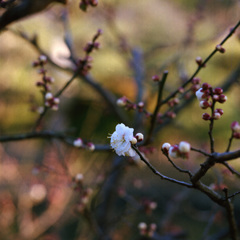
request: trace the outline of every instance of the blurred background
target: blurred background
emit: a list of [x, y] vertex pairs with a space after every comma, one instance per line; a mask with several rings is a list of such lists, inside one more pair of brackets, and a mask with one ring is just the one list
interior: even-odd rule
[[[133, 102], [144, 101], [148, 111], [153, 112], [157, 98], [157, 85], [152, 80], [153, 75], [161, 75], [164, 70], [169, 71], [164, 93], [165, 96], [177, 89], [190, 77], [197, 68], [195, 58], [200, 55], [204, 60], [222, 40], [239, 20], [240, 4], [238, 0], [147, 0], [130, 1], [126, 0], [101, 0], [97, 7], [89, 7], [86, 13], [79, 9], [79, 1], [72, 0], [65, 6], [58, 4], [52, 4], [44, 11], [9, 25], [7, 31], [0, 32], [0, 136], [30, 132], [39, 116], [32, 108], [42, 105], [42, 95], [36, 84], [41, 78], [36, 69], [32, 67], [32, 62], [39, 57], [39, 53], [33, 45], [19, 34], [19, 31], [29, 37], [37, 36], [39, 46], [63, 69], [57, 68], [49, 62], [46, 66], [48, 76], [54, 77], [55, 81], [52, 85], [52, 93], [58, 92], [73, 75], [64, 69], [73, 67], [69, 59], [70, 53], [64, 41], [66, 27], [71, 36], [74, 55], [78, 58], [84, 57], [84, 47], [92, 38], [98, 29], [103, 29], [103, 35], [99, 37], [100, 49], [92, 54], [93, 59], [91, 73], [93, 79], [117, 98], [125, 96]], [[100, 239], [215, 239], [218, 234], [222, 236], [227, 229], [227, 224], [224, 211], [202, 194], [164, 181], [152, 174], [149, 169], [139, 162], [124, 158], [116, 158], [116, 154], [109, 151], [98, 151], [92, 152], [75, 148], [57, 140], [32, 139], [21, 141], [5, 142], [0, 145], [0, 239], [39, 239], [43, 240]], [[59, 111], [49, 111], [44, 118], [42, 129], [60, 132], [98, 144], [109, 145], [108, 136], [120, 121], [99, 93], [83, 80], [77, 78], [60, 97]], [[187, 181], [187, 177], [173, 169], [161, 152], [161, 145], [165, 142], [176, 144], [183, 140], [190, 142], [192, 146], [209, 151], [208, 124], [200, 118], [204, 110], [200, 109], [195, 99], [179, 112], [174, 120], [162, 127], [147, 150], [146, 156], [159, 171], [168, 176]], [[214, 87], [222, 86], [240, 66], [240, 33], [238, 29], [235, 35], [224, 44], [226, 54], [217, 53], [198, 75], [202, 83], [207, 82]], [[225, 93], [228, 98], [227, 102], [220, 106], [224, 111], [223, 117], [215, 123], [214, 133], [216, 151], [224, 152], [231, 134], [230, 123], [240, 120], [239, 97], [239, 74]], [[228, 186], [230, 192], [239, 191], [239, 180], [222, 166], [217, 166], [204, 178], [205, 184], [219, 186]], [[205, 158], [199, 154], [191, 153], [188, 160], [179, 159], [175, 162], [182, 167], [194, 171]], [[142, 221], [154, 229], [156, 224], [157, 228], [156, 232], [161, 238], [143, 238], [138, 227]], [[129, 121], [129, 127], [133, 127], [137, 116], [134, 111], [123, 111]], [[144, 118], [136, 130], [146, 133], [149, 126], [149, 120]], [[140, 95], [136, 82], [138, 75], [142, 79]], [[240, 207], [236, 196], [236, 214], [239, 218]], [[239, 149], [239, 141], [234, 140], [232, 150]], [[238, 171], [240, 167], [237, 160], [230, 162]]]

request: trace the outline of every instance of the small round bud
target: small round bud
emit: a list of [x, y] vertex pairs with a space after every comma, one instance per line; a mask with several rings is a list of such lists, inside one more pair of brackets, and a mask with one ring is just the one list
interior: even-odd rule
[[195, 60], [198, 65], [202, 65], [202, 59], [199, 55], [198, 58], [197, 56]]
[[156, 82], [159, 82], [160, 79], [158, 75], [154, 75], [153, 77], [152, 75], [152, 80]]
[[203, 91], [204, 90], [209, 90], [207, 89], [211, 88], [211, 85], [207, 83], [203, 83], [202, 86]]
[[214, 112], [213, 117], [213, 119], [217, 120], [220, 119], [221, 115], [220, 113], [216, 112]]
[[211, 116], [207, 113], [203, 113], [202, 118], [204, 120], [210, 120], [211, 118]]
[[178, 87], [178, 92], [180, 93], [184, 93], [184, 88], [180, 87], [179, 89]]
[[169, 150], [168, 153], [169, 151], [169, 156], [173, 158], [177, 158], [179, 155], [179, 149], [177, 145], [173, 145], [175, 146], [170, 146]]
[[88, 148], [90, 151], [94, 151], [95, 149], [95, 145], [93, 143], [89, 142], [90, 143], [87, 143]]
[[58, 98], [54, 98], [53, 101], [53, 103], [58, 105], [60, 103], [60, 99]]
[[45, 98], [46, 100], [50, 100], [54, 98], [53, 97], [52, 93], [49, 92], [45, 94]]
[[40, 63], [45, 64], [47, 61], [47, 57], [45, 55], [41, 55], [40, 57], [39, 55], [39, 59]]
[[164, 153], [168, 153], [169, 149], [171, 146], [171, 144], [169, 143], [164, 143], [162, 146], [162, 150]]
[[216, 46], [216, 50], [217, 50], [221, 53], [225, 53], [226, 49], [225, 51], [225, 47], [224, 49], [220, 44]]
[[214, 101], [219, 101], [219, 96], [215, 94], [214, 94], [212, 98]]
[[137, 105], [138, 108], [143, 108], [144, 106], [144, 102], [139, 102]]
[[204, 100], [202, 102], [201, 100], [199, 104], [202, 109], [207, 109], [210, 105], [208, 101]]
[[166, 116], [172, 119], [174, 119], [176, 117], [176, 113], [172, 112], [168, 112], [167, 111]]
[[221, 115], [223, 115], [224, 111], [221, 109], [216, 109], [215, 112], [217, 112]]
[[190, 152], [191, 148], [191, 146], [188, 142], [182, 141], [179, 143], [179, 151], [182, 153], [186, 153]]
[[127, 102], [126, 98], [124, 97], [120, 98], [119, 98], [116, 103], [117, 103], [118, 106], [122, 107], [126, 106]]
[[137, 140], [134, 136], [131, 141], [131, 145], [132, 143], [133, 145], [137, 143]]
[[227, 101], [227, 96], [226, 96], [223, 94], [222, 93], [219, 97], [218, 103], [219, 101], [219, 103], [223, 103]]
[[135, 137], [139, 143], [140, 142], [143, 141], [144, 137], [145, 136], [141, 133], [137, 133], [135, 136]]
[[232, 121], [231, 127], [232, 131], [238, 133], [240, 133], [240, 125], [238, 121], [234, 121], [233, 123]]
[[198, 84], [200, 84], [200, 78], [196, 77], [194, 77], [191, 82], [195, 85]]
[[219, 87], [218, 87], [214, 89], [213, 90], [213, 94], [215, 94], [219, 95], [223, 93], [223, 89]]
[[147, 224], [144, 222], [142, 222], [138, 224], [138, 228], [141, 230], [146, 230], [147, 228]]
[[84, 178], [83, 174], [79, 173], [75, 176], [75, 181], [78, 182], [82, 182], [82, 181]]
[[77, 138], [79, 139], [74, 140], [73, 145], [76, 147], [82, 147], [83, 146], [83, 142], [81, 138]]
[[98, 4], [98, 0], [90, 0], [90, 5], [94, 7], [96, 7]]

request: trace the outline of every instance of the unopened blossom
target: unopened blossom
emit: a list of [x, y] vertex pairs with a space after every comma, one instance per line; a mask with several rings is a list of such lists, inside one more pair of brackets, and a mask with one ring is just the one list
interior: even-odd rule
[[140, 142], [143, 141], [144, 137], [145, 136], [141, 133], [137, 133], [135, 136], [135, 137], [139, 143]]
[[168, 152], [170, 147], [171, 147], [171, 144], [169, 143], [165, 143], [162, 145], [162, 149], [166, 154]]
[[131, 144], [134, 138], [133, 133], [134, 129], [126, 126], [122, 123], [116, 126], [115, 131], [111, 136], [110, 144], [112, 148], [116, 151], [117, 155], [122, 156], [128, 156], [132, 157], [135, 156], [136, 152], [132, 149]]
[[231, 127], [232, 131], [238, 133], [240, 133], [240, 126], [239, 122], [235, 121], [233, 123], [232, 121]]
[[181, 141], [179, 144], [179, 151], [182, 153], [186, 153], [190, 152], [191, 148], [191, 146], [188, 142], [184, 141]]
[[170, 146], [169, 151], [169, 156], [173, 158], [175, 158], [179, 157], [179, 149], [177, 145], [172, 145], [174, 146]]
[[78, 139], [74, 140], [73, 144], [75, 147], [79, 147], [83, 146], [83, 142], [81, 138], [76, 138]]

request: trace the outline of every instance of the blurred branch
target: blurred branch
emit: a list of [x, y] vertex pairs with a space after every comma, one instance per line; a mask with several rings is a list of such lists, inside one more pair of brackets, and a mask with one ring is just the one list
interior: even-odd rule
[[[72, 146], [73, 146], [73, 141], [76, 140], [76, 137], [70, 136], [65, 135], [64, 133], [49, 131], [39, 131], [37, 132], [33, 132], [17, 134], [4, 136], [0, 136], [0, 142], [4, 142], [19, 141], [30, 139], [47, 139], [45, 140], [57, 139], [62, 141]], [[95, 151], [110, 151], [111, 149], [109, 145], [94, 144], [95, 148]]]
[[158, 82], [158, 97], [154, 112], [151, 118], [150, 128], [149, 129], [148, 134], [146, 139], [145, 144], [149, 144], [147, 143], [151, 142], [153, 133], [155, 128], [157, 118], [160, 108], [162, 105], [162, 95], [165, 83], [168, 75], [168, 71], [164, 71], [163, 74], [161, 81]]
[[44, 55], [47, 57], [49, 63], [50, 63], [55, 67], [60, 70], [68, 72], [72, 74], [73, 74], [73, 76], [63, 87], [58, 93], [58, 96], [67, 88], [76, 77], [80, 78], [86, 83], [92, 87], [95, 91], [99, 93], [102, 98], [106, 101], [108, 105], [115, 114], [119, 119], [121, 122], [125, 123], [129, 123], [129, 121], [126, 114], [116, 105], [117, 98], [110, 92], [106, 89], [101, 86], [90, 74], [85, 75], [79, 74], [72, 69], [63, 67], [54, 62], [50, 56], [44, 51], [42, 49], [39, 45], [37, 39], [36, 35], [32, 38], [31, 38], [25, 33], [21, 31], [15, 32], [17, 31], [11, 31], [15, 34], [19, 36], [25, 40], [33, 46], [39, 53], [39, 54]]

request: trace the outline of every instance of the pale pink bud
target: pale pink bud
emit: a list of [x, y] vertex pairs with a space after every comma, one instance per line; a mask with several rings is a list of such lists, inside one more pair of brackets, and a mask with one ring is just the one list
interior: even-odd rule
[[50, 100], [54, 98], [53, 97], [52, 93], [49, 92], [45, 94], [45, 98], [46, 100]]
[[92, 151], [96, 150], [95, 149], [95, 145], [93, 143], [89, 142], [87, 145], [89, 150]]
[[190, 152], [191, 148], [191, 146], [188, 142], [182, 141], [179, 143], [179, 151], [182, 153], [186, 153]]
[[170, 147], [171, 147], [171, 144], [169, 143], [165, 143], [162, 145], [162, 149], [164, 152], [168, 152]]
[[232, 121], [231, 127], [232, 131], [237, 132], [235, 133], [240, 133], [240, 126], [239, 122], [235, 121], [233, 123]]
[[59, 104], [60, 103], [60, 99], [58, 98], [54, 98], [53, 101], [54, 104]]
[[207, 109], [209, 106], [209, 102], [205, 100], [202, 101], [201, 100], [199, 104], [202, 109]]
[[219, 103], [223, 103], [227, 101], [227, 96], [226, 96], [223, 94], [222, 93], [219, 97], [218, 103], [219, 101]]
[[138, 228], [141, 230], [146, 230], [147, 228], [147, 224], [144, 222], [142, 222], [138, 224]]
[[138, 142], [139, 142], [143, 141], [144, 137], [145, 136], [141, 133], [137, 133], [135, 136]]
[[83, 146], [83, 142], [81, 138], [77, 138], [79, 139], [74, 140], [73, 145], [76, 147], [82, 147]]
[[43, 63], [46, 63], [47, 59], [48, 58], [44, 55], [40, 55], [42, 56], [39, 56], [39, 61]]
[[216, 112], [214, 112], [213, 117], [213, 119], [217, 120], [220, 119], [221, 115], [220, 113]]
[[117, 101], [117, 105], [121, 107], [122, 107], [126, 106], [126, 102], [127, 103], [125, 98], [119, 98]]
[[75, 181], [77, 182], [81, 182], [82, 181], [84, 177], [83, 174], [79, 173], [75, 176]]
[[195, 58], [197, 64], [200, 65], [202, 64], [202, 59], [199, 55], [197, 58], [196, 56], [196, 60]]
[[131, 142], [133, 145], [137, 143], [137, 140], [134, 136], [131, 141]]
[[177, 145], [173, 145], [175, 146], [170, 146], [169, 151], [169, 156], [173, 158], [177, 158], [179, 155], [179, 150]]

